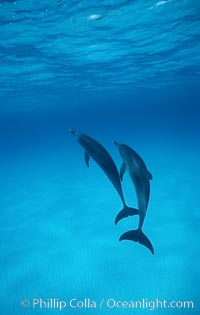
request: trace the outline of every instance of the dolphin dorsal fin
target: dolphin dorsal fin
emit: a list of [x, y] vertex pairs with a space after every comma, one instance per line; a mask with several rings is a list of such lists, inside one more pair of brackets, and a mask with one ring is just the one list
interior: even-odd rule
[[123, 180], [123, 176], [126, 170], [125, 163], [122, 163], [120, 170], [120, 180], [122, 181]]
[[147, 170], [147, 175], [149, 180], [153, 180], [153, 178], [152, 174], [148, 171]]
[[90, 157], [88, 153], [85, 151], [84, 156], [85, 162], [87, 166], [88, 168], [89, 166], [89, 161]]

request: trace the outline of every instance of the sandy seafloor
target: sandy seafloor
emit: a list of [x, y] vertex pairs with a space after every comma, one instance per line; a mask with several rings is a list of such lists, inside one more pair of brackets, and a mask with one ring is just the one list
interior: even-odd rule
[[[48, 144], [38, 147], [35, 142], [27, 149], [23, 145], [9, 157], [4, 156], [1, 164], [2, 202], [0, 227], [1, 239], [1, 314], [11, 315], [40, 314], [147, 314], [152, 312], [148, 309], [108, 309], [105, 305], [99, 310], [99, 304], [102, 299], [131, 300], [145, 299], [152, 300], [192, 300], [195, 304], [195, 309], [154, 309], [153, 314], [199, 314], [199, 294], [198, 290], [199, 276], [199, 205], [200, 201], [199, 188], [199, 173], [200, 169], [199, 152], [195, 139], [192, 143], [189, 135], [186, 141], [180, 141], [183, 137], [166, 138], [159, 142], [159, 135], [155, 140], [143, 133], [140, 138], [134, 139], [134, 133], [124, 132], [120, 139], [120, 130], [111, 130], [107, 137], [88, 128], [87, 133], [102, 142], [113, 156], [119, 168], [121, 159], [111, 141], [116, 133], [116, 140], [129, 144], [142, 156], [153, 175], [151, 186], [151, 197], [144, 230], [154, 244], [155, 252], [154, 256], [143, 246], [128, 241], [118, 242], [119, 236], [124, 232], [137, 226], [137, 218], [128, 218], [115, 226], [113, 222], [115, 216], [121, 207], [120, 199], [107, 178], [92, 160], [88, 170], [84, 163], [83, 151], [74, 138], [67, 134], [67, 129], [62, 133], [59, 145], [54, 138], [52, 145]], [[88, 298], [97, 302], [97, 309], [75, 309], [67, 308], [61, 311], [57, 309], [21, 308], [20, 301], [25, 298], [31, 301], [35, 298], [67, 300], [74, 298], [81, 300]], [[136, 197], [127, 173], [124, 178], [124, 190], [128, 205], [136, 206]]]

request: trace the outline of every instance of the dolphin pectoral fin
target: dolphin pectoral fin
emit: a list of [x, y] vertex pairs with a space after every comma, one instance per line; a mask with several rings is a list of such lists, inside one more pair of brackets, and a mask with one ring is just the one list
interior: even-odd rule
[[152, 174], [148, 171], [147, 170], [147, 175], [149, 180], [153, 180], [153, 178]]
[[145, 246], [146, 247], [150, 250], [152, 254], [154, 254], [154, 250], [153, 246], [151, 242], [145, 234], [141, 231], [137, 229], [138, 230], [131, 230], [127, 232], [126, 232], [120, 236], [119, 241], [126, 240], [128, 240], [140, 243], [140, 244]]
[[129, 216], [138, 215], [139, 213], [138, 209], [133, 208], [129, 207], [124, 207], [117, 215], [115, 218], [115, 225], [121, 220], [124, 218], [128, 217]]
[[90, 158], [89, 154], [85, 151], [84, 157], [86, 165], [87, 165], [88, 168], [89, 166], [89, 160]]
[[122, 181], [123, 180], [123, 176], [126, 170], [125, 163], [122, 163], [120, 170], [120, 180]]

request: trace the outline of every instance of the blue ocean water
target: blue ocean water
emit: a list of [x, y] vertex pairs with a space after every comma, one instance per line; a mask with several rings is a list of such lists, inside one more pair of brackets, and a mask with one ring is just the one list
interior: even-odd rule
[[[199, 228], [200, 180], [199, 110], [200, 56], [200, 2], [196, 0], [94, 0], [10, 1], [0, 1], [0, 141], [1, 153], [0, 157], [1, 193], [0, 203], [1, 269], [0, 315], [47, 314], [149, 314], [200, 314]], [[86, 133], [103, 144], [110, 153], [119, 169], [122, 161], [111, 140], [128, 144], [140, 154], [153, 175], [150, 200], [144, 227], [155, 248], [154, 257], [144, 246], [131, 242], [117, 242], [123, 232], [137, 227], [138, 218], [128, 218], [115, 226], [114, 219], [121, 207], [121, 202], [113, 187], [100, 168], [92, 161], [89, 169], [85, 166], [83, 149], [67, 131], [71, 128]], [[193, 301], [194, 308], [154, 308], [109, 308], [106, 302], [110, 299], [120, 301], [142, 300]], [[96, 301], [97, 308], [72, 308], [68, 305], [62, 311], [44, 304], [32, 306], [33, 299], [68, 301], [74, 298], [78, 300], [90, 299]], [[123, 183], [125, 198], [130, 206], [137, 207], [134, 187], [126, 174]], [[24, 299], [30, 300], [25, 305], [21, 304]], [[100, 310], [102, 298], [104, 302]]]

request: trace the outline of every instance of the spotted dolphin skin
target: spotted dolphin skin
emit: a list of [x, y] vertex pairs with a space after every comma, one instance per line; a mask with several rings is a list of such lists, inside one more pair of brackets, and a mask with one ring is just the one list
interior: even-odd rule
[[73, 130], [69, 130], [70, 133], [76, 137], [79, 144], [83, 147], [85, 151], [85, 155], [84, 156], [87, 167], [89, 167], [89, 160], [91, 156], [93, 159], [100, 167], [104, 172], [111, 182], [116, 190], [121, 200], [123, 205], [123, 209], [120, 211], [127, 211], [131, 213], [131, 215], [139, 214], [137, 209], [128, 207], [126, 204], [122, 189], [120, 178], [117, 168], [112, 158], [106, 149], [98, 142], [94, 139], [84, 134], [79, 133]]
[[[141, 244], [145, 246], [150, 250], [153, 255], [154, 253], [153, 246], [147, 236], [143, 233], [142, 229], [148, 206], [150, 194], [150, 180], [153, 179], [151, 174], [148, 170], [144, 162], [140, 156], [131, 148], [127, 145], [123, 144], [120, 144], [113, 140], [113, 142], [117, 147], [122, 159], [122, 165], [120, 171], [120, 179], [122, 180], [126, 169], [128, 173], [135, 188], [137, 199], [139, 215], [139, 222], [138, 229], [129, 231], [120, 236], [120, 241], [125, 240], [130, 240], [135, 242], [139, 242]], [[117, 223], [122, 219], [133, 214], [126, 212], [126, 213], [122, 210], [117, 214], [115, 221]]]

